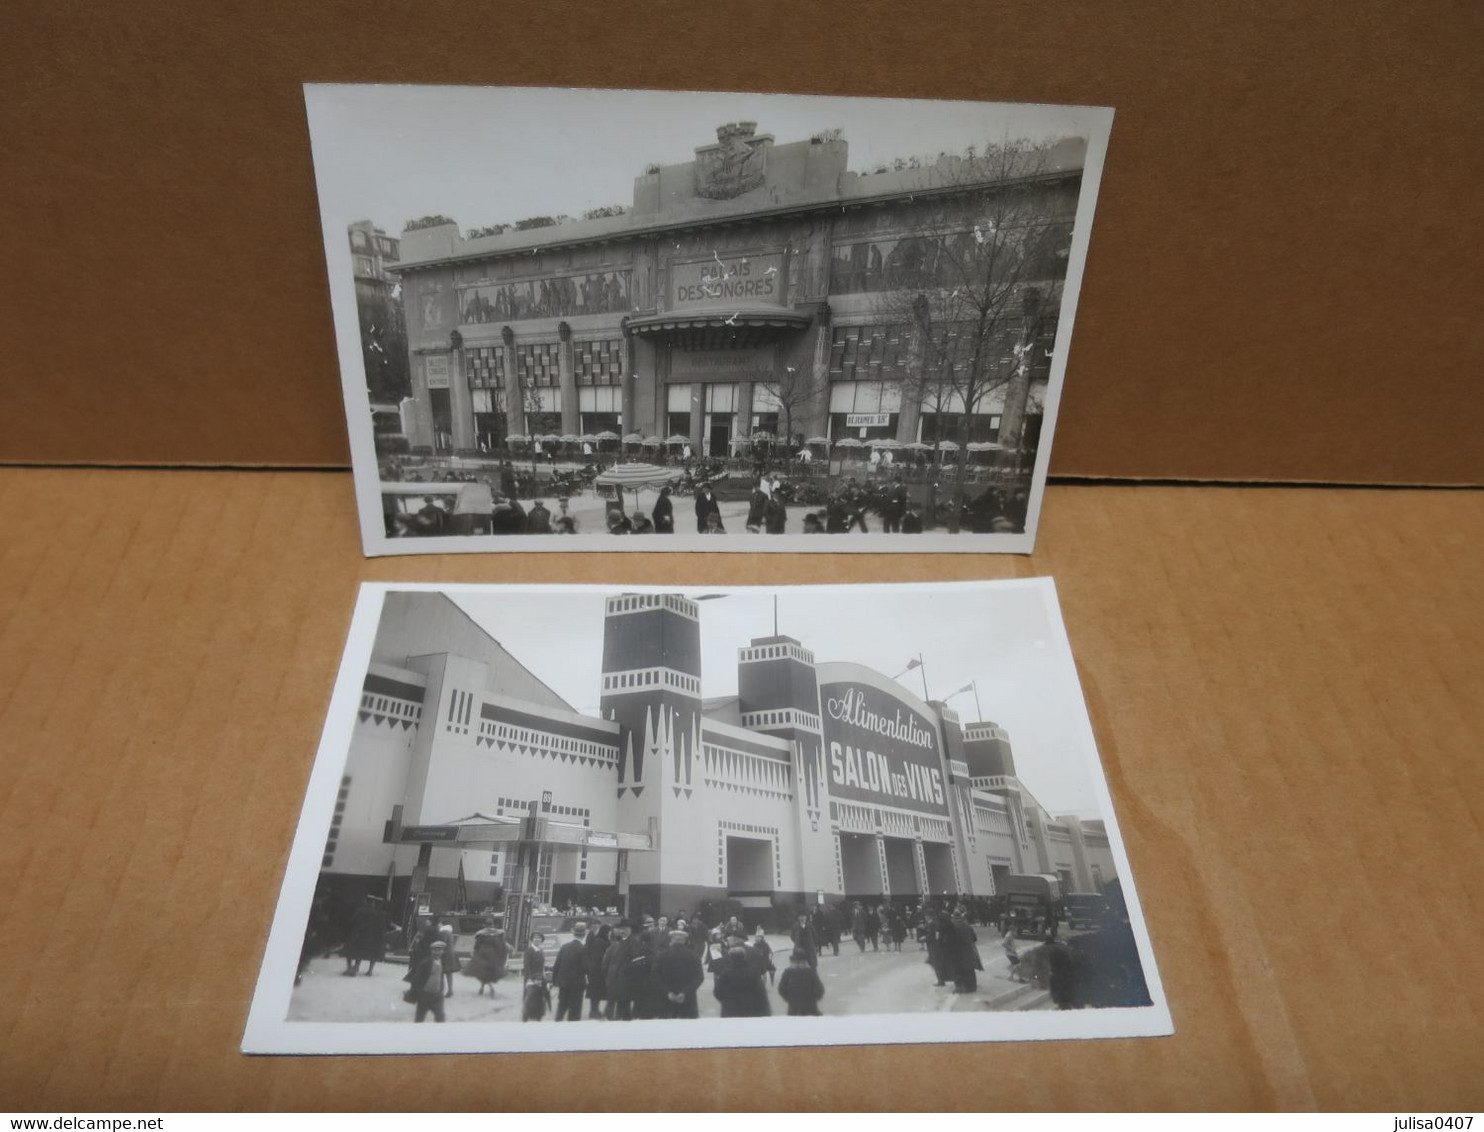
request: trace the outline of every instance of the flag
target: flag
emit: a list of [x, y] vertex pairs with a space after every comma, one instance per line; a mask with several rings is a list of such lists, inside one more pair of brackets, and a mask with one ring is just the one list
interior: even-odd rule
[[920, 667], [922, 663], [920, 659], [915, 658], [910, 660], [903, 671], [904, 673]]
[[973, 690], [974, 686], [973, 681], [950, 694], [954, 696]]

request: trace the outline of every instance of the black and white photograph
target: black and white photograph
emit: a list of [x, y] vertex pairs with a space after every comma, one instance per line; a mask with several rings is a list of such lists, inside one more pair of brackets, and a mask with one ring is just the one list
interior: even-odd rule
[[242, 1047], [249, 1053], [446, 1052], [989, 1041], [1163, 1035], [1172, 1027], [1051, 580], [691, 590], [363, 584], [295, 839]]
[[[364, 546], [368, 554], [506, 550], [1028, 551], [1032, 550], [1112, 112], [1110, 108], [727, 93], [457, 87], [306, 85], [305, 92]], [[663, 540], [613, 541], [609, 535], [667, 535]]]

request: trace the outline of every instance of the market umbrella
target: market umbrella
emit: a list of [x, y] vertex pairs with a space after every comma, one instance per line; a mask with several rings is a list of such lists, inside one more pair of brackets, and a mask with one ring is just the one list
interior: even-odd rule
[[664, 443], [668, 445], [684, 445], [689, 443], [689, 437], [678, 434], [673, 434], [666, 439]]
[[931, 451], [932, 445], [918, 441], [908, 443], [904, 447], [907, 449], [917, 451]]
[[611, 430], [605, 430], [596, 434], [595, 440], [604, 441], [615, 441], [620, 439], [619, 434]]
[[647, 448], [650, 447], [660, 447], [663, 443], [658, 437], [646, 437], [642, 439], [642, 446]]
[[643, 435], [637, 432], [633, 432], [624, 436], [623, 439], [626, 444], [643, 444], [647, 442]]
[[506, 442], [510, 444], [522, 444], [527, 443], [529, 439], [526, 435], [520, 434], [511, 434], [506, 437]]
[[960, 446], [955, 442], [951, 440], [943, 440], [938, 442], [937, 449], [944, 451], [958, 451]]
[[596, 443], [600, 438], [596, 435], [589, 433], [585, 433], [574, 439], [581, 443]]
[[613, 465], [596, 477], [596, 484], [637, 489], [648, 488], [658, 489], [679, 479], [683, 474], [680, 469], [661, 466], [645, 462], [627, 462]]
[[645, 462], [627, 462], [613, 465], [596, 477], [595, 484], [617, 487], [621, 502], [623, 489], [635, 491], [635, 506], [639, 505], [637, 492], [644, 489], [657, 490], [678, 480], [683, 474], [680, 469], [664, 467]]
[[855, 438], [847, 437], [835, 442], [835, 447], [840, 448], [849, 448], [856, 449], [866, 447], [863, 442]]
[[574, 444], [581, 442], [579, 436], [575, 434], [564, 434], [557, 438], [563, 443]]
[[829, 446], [831, 442], [827, 437], [819, 436], [806, 438], [805, 444], [808, 446], [820, 445]]
[[868, 442], [869, 447], [880, 449], [899, 449], [903, 447], [900, 441], [890, 438], [872, 440]]
[[965, 447], [966, 451], [974, 452], [997, 451], [1003, 450], [1001, 445], [993, 442], [983, 441], [969, 442]]

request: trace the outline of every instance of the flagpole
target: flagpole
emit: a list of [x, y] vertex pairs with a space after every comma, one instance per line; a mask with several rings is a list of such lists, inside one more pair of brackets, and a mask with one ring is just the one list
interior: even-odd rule
[[976, 706], [976, 722], [982, 722], [984, 718], [980, 705], [977, 690], [977, 680], [972, 684]]
[[925, 675], [925, 666], [922, 660], [922, 654], [918, 654], [918, 665], [922, 679], [925, 701], [929, 700], [928, 688]]

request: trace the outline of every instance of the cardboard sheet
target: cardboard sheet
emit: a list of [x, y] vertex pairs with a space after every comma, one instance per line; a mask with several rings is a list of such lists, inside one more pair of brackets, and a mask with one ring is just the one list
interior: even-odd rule
[[7, 931], [0, 936], [0, 1095], [18, 1109], [522, 1107], [853, 1107], [1479, 1109], [1482, 908], [1469, 883], [1478, 852], [1484, 634], [1484, 497], [1460, 492], [1051, 487], [1038, 550], [1032, 558], [770, 558], [765, 582], [1054, 576], [1177, 1030], [1174, 1038], [1064, 1043], [390, 1059], [247, 1058], [237, 1047], [359, 580], [746, 584], [760, 581], [755, 563], [734, 558], [478, 557], [367, 561], [359, 557], [349, 474], [10, 471], [0, 484], [24, 509], [0, 555], [1, 874], [9, 880]]

